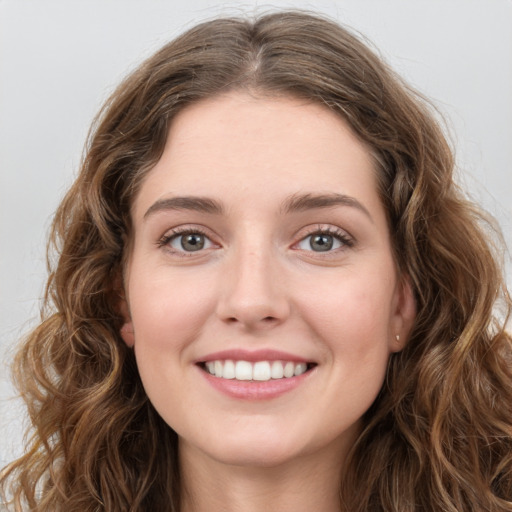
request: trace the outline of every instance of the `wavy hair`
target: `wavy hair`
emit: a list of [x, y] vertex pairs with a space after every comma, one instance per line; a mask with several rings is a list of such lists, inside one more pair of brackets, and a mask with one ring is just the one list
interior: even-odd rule
[[26, 337], [15, 362], [14, 377], [29, 410], [32, 427], [25, 455], [5, 468], [0, 482], [17, 512], [27, 507], [35, 512], [178, 511], [180, 506], [180, 478], [177, 457], [177, 437], [153, 409], [140, 383], [133, 353], [121, 339], [119, 308], [122, 270], [131, 234], [130, 206], [143, 178], [160, 157], [172, 118], [190, 104], [229, 90], [244, 89], [270, 96], [290, 95], [318, 103], [339, 114], [371, 149], [374, 156], [381, 198], [387, 212], [397, 266], [411, 281], [417, 305], [417, 318], [406, 349], [391, 356], [386, 380], [379, 396], [364, 417], [364, 428], [351, 453], [340, 487], [341, 507], [352, 512], [385, 511], [512, 511], [512, 340], [503, 328], [511, 307], [503, 277], [492, 225], [455, 185], [453, 154], [429, 104], [400, 80], [364, 41], [328, 18], [295, 11], [270, 13], [252, 20], [234, 18], [218, 19], [199, 24], [161, 49], [124, 80], [104, 106], [91, 130], [79, 175], [56, 213], [50, 239], [50, 272], [40, 326]]

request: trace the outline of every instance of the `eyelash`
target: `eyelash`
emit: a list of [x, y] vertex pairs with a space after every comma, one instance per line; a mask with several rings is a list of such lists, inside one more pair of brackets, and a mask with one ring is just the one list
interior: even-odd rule
[[[331, 236], [340, 242], [343, 246], [337, 250], [342, 250], [345, 248], [352, 248], [355, 244], [355, 240], [343, 230], [331, 226], [329, 227], [323, 227], [319, 225], [313, 229], [300, 239], [300, 241], [293, 245], [297, 245], [305, 240], [310, 237], [317, 235], [326, 235]], [[331, 251], [326, 251], [327, 253], [331, 253], [336, 251], [329, 250]], [[316, 252], [314, 251], [307, 251], [310, 252]]]
[[[331, 236], [337, 240], [342, 244], [342, 247], [337, 249], [352, 248], [355, 244], [355, 240], [344, 231], [338, 228], [317, 226], [306, 234], [297, 242], [292, 245], [296, 246], [308, 238], [315, 235], [326, 235]], [[161, 248], [168, 248], [171, 241], [179, 237], [182, 237], [187, 235], [196, 234], [203, 236], [212, 242], [206, 231], [198, 227], [188, 228], [173, 228], [170, 233], [167, 233], [158, 240], [156, 245]], [[170, 249], [174, 253], [186, 257], [192, 256], [195, 251], [178, 251]], [[337, 251], [335, 250], [324, 251], [327, 253], [331, 253]], [[311, 250], [306, 252], [314, 252], [321, 253], [321, 251], [315, 251]], [[196, 252], [203, 252], [201, 250]]]
[[[170, 233], [167, 233], [160, 238], [157, 242], [157, 246], [161, 248], [169, 247], [170, 242], [176, 238], [181, 237], [188, 235], [195, 234], [203, 236], [209, 240], [211, 240], [206, 231], [198, 227], [189, 228], [176, 228], [172, 229]], [[192, 251], [177, 251], [170, 249], [173, 252], [185, 257], [193, 255], [195, 253]]]

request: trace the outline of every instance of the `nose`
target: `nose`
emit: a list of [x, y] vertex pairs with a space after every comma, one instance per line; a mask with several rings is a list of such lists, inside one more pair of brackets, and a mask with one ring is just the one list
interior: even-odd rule
[[264, 330], [283, 323], [288, 317], [290, 313], [290, 303], [286, 289], [285, 279], [276, 256], [271, 254], [271, 250], [253, 248], [252, 250], [238, 251], [226, 264], [226, 272], [222, 278], [221, 291], [217, 308], [217, 315], [224, 322], [234, 324], [248, 330]]

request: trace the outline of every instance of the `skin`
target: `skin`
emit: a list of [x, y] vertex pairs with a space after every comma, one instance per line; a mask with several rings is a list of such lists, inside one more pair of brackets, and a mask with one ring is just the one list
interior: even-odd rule
[[[134, 347], [140, 375], [149, 398], [161, 416], [179, 434], [180, 460], [186, 492], [183, 511], [281, 510], [340, 510], [337, 491], [344, 460], [360, 430], [362, 414], [369, 408], [381, 388], [390, 354], [403, 348], [414, 317], [414, 301], [406, 280], [400, 279], [393, 258], [385, 212], [378, 195], [373, 161], [369, 151], [341, 118], [324, 107], [291, 98], [270, 98], [237, 91], [190, 105], [174, 119], [162, 158], [146, 177], [132, 207], [134, 239], [125, 274], [125, 324], [121, 331], [127, 344]], [[269, 400], [247, 400], [230, 397], [211, 386], [197, 362], [208, 354], [227, 349], [274, 349], [293, 354], [315, 364], [296, 388]], [[165, 202], [172, 197], [209, 198], [221, 207], [221, 212], [202, 211]], [[332, 197], [334, 193], [350, 197], [350, 201], [290, 207], [299, 195]], [[203, 250], [184, 251], [179, 229], [205, 233]], [[320, 231], [335, 243], [331, 251], [312, 250], [311, 235]]]

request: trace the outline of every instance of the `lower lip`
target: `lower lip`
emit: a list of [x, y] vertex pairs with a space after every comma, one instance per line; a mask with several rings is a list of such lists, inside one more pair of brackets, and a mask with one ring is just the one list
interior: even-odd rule
[[279, 379], [273, 379], [266, 381], [240, 381], [233, 379], [225, 379], [213, 376], [199, 367], [199, 370], [210, 385], [227, 396], [238, 399], [247, 400], [268, 400], [276, 398], [285, 394], [293, 390], [305, 382], [313, 371], [312, 369], [299, 376]]

